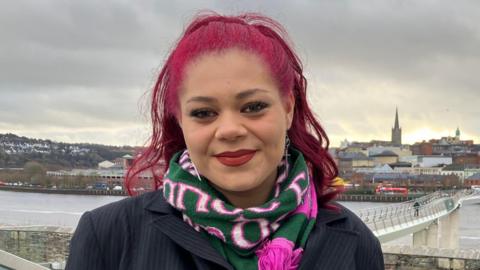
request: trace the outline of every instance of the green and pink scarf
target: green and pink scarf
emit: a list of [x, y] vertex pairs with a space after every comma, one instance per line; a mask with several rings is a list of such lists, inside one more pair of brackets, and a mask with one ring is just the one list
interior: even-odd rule
[[222, 194], [209, 185], [208, 178], [199, 177], [191, 161], [187, 150], [177, 153], [170, 162], [169, 168], [163, 181], [163, 194], [168, 203], [181, 212], [185, 221], [196, 230], [205, 235], [213, 247], [223, 255], [234, 268], [243, 270], [256, 269], [264, 270], [271, 269], [284, 269], [293, 270], [298, 268], [306, 241], [314, 225], [317, 213], [317, 203], [315, 189], [309, 175], [309, 171], [303, 156], [299, 151], [291, 148], [288, 157], [283, 159], [278, 169], [278, 175], [274, 189], [269, 200], [262, 205], [243, 209], [231, 205]]

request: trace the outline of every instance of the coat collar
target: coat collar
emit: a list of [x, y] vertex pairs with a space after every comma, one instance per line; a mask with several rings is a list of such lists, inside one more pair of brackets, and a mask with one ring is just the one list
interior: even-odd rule
[[[350, 229], [337, 227], [334, 224], [346, 222], [348, 215], [343, 207], [338, 204], [335, 204], [338, 210], [332, 210], [323, 208], [319, 208], [315, 226], [309, 236], [299, 269], [327, 269], [322, 266], [329, 268], [333, 265], [345, 265], [348, 267], [339, 267], [334, 269], [349, 269], [347, 264], [354, 258], [358, 235], [358, 233]], [[224, 268], [233, 270], [232, 266], [211, 246], [207, 239], [182, 220], [177, 210], [176, 210], [165, 201], [162, 191], [158, 190], [151, 196], [145, 200], [144, 208], [154, 214], [151, 225], [165, 234], [172, 240], [193, 254], [223, 266]]]
[[174, 214], [175, 210], [172, 206], [167, 203], [163, 196], [163, 190], [161, 187], [160, 189], [153, 192], [147, 193], [143, 203], [145, 209], [154, 212], [161, 214]]
[[355, 269], [354, 261], [355, 256], [355, 251], [357, 246], [358, 236], [357, 232], [340, 225], [345, 224], [349, 216], [343, 207], [336, 203], [337, 210], [331, 210], [323, 208], [319, 208], [315, 226], [308, 238], [302, 260], [299, 268], [300, 270], [315, 269]]
[[233, 270], [233, 267], [213, 248], [205, 237], [183, 221], [177, 210], [167, 203], [164, 198], [161, 190], [157, 190], [151, 198], [145, 201], [145, 209], [154, 213], [154, 217], [151, 222], [151, 224], [154, 228], [158, 229], [172, 240], [182, 247], [186, 250], [200, 257], [218, 264], [222, 266], [226, 269]]

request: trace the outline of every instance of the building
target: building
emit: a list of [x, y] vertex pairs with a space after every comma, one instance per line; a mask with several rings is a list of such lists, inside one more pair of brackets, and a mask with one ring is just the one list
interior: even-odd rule
[[411, 147], [412, 153], [415, 155], [447, 155], [452, 157], [469, 153], [478, 153], [478, 145], [474, 144], [473, 140], [460, 140], [461, 133], [458, 127], [455, 132], [455, 136], [442, 137], [439, 139], [432, 139], [427, 142], [425, 141], [415, 143]]
[[464, 172], [465, 166], [463, 165], [453, 165], [453, 164], [443, 168], [441, 172], [442, 175], [455, 175], [463, 182], [465, 178], [464, 176]]
[[464, 165], [470, 165], [468, 164], [475, 165], [480, 165], [480, 152], [476, 153], [468, 153], [460, 154], [453, 156], [453, 164]]
[[451, 156], [460, 154], [469, 153], [471, 147], [467, 144], [451, 144], [446, 141], [441, 140], [437, 143], [432, 144], [432, 151], [433, 155], [449, 155]]
[[398, 112], [398, 108], [396, 108], [395, 121], [393, 129], [392, 127], [391, 141], [392, 145], [399, 146], [402, 144], [402, 131], [399, 125]]
[[480, 186], [480, 172], [475, 174], [474, 174], [464, 180], [464, 185], [465, 187], [469, 187], [471, 188], [473, 186]]
[[337, 156], [339, 173], [342, 176], [346, 174], [351, 173], [354, 169], [359, 168], [372, 167], [374, 166], [374, 162], [372, 158], [368, 157], [364, 154], [359, 152], [339, 152]]
[[410, 147], [411, 150], [413, 155], [433, 155], [433, 144], [430, 142], [422, 141], [424, 142], [418, 142], [414, 144]]
[[415, 157], [417, 157], [416, 166], [423, 167], [443, 167], [447, 165], [451, 165], [452, 163], [452, 157], [448, 156], [428, 155], [419, 155]]
[[373, 146], [367, 148], [368, 155], [370, 156], [374, 155], [379, 154], [387, 150], [397, 154], [398, 157], [411, 156], [412, 154], [411, 150], [407, 147], [399, 146]]
[[[118, 185], [122, 186], [124, 182], [127, 171], [133, 161], [133, 157], [129, 155], [124, 155], [123, 157], [115, 159], [114, 162], [108, 161], [103, 161], [98, 164], [98, 169], [78, 169], [54, 171], [47, 171], [46, 174], [58, 179], [61, 178], [73, 180], [80, 177], [91, 183], [103, 183], [111, 187]], [[149, 183], [150, 183], [153, 178], [153, 173], [149, 170], [145, 170], [136, 177]], [[163, 163], [159, 163], [161, 170], [165, 167]]]
[[416, 175], [404, 173], [390, 172], [383, 173], [356, 173], [354, 178], [351, 179], [355, 184], [372, 185], [377, 185], [381, 184], [396, 187], [406, 187], [410, 189], [434, 190], [440, 188], [446, 188], [461, 185], [457, 176], [453, 175]]
[[104, 161], [103, 161], [99, 163], [98, 164], [98, 169], [109, 169], [113, 167], [114, 165], [115, 167], [115, 163], [107, 160], [106, 160]]
[[388, 150], [386, 150], [378, 154], [370, 155], [371, 158], [373, 158], [374, 162], [375, 165], [384, 164], [390, 164], [398, 162], [398, 155], [392, 151]]
[[476, 165], [463, 165], [453, 164], [447, 166], [442, 169], [441, 174], [444, 175], [455, 175], [459, 177], [459, 178], [462, 182], [463, 183], [465, 179], [477, 173], [480, 173], [480, 166]]

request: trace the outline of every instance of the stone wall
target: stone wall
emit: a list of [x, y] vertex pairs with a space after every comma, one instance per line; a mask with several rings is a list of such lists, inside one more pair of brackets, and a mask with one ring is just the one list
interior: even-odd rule
[[38, 226], [33, 226], [29, 227], [20, 227], [0, 228], [0, 249], [16, 255], [23, 258], [36, 263], [55, 262], [61, 262], [65, 261], [68, 255], [69, 244], [72, 235], [70, 228], [65, 228]]
[[451, 269], [455, 270], [480, 269], [480, 250], [443, 249], [437, 248], [401, 246], [383, 246], [385, 265], [385, 270], [438, 270]]
[[[62, 265], [68, 256], [69, 243], [73, 232], [71, 228], [59, 227], [33, 226], [25, 226], [23, 227], [0, 227], [0, 249], [37, 263], [51, 263], [56, 262]], [[454, 270], [480, 269], [480, 250], [443, 249], [423, 247], [398, 246], [384, 245], [382, 247], [384, 253], [385, 267], [386, 270], [431, 270], [456, 269]]]

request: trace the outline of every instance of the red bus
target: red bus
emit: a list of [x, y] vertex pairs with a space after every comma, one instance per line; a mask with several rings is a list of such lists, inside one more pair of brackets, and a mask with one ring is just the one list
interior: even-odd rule
[[375, 193], [377, 194], [396, 195], [403, 195], [407, 196], [408, 194], [408, 189], [403, 187], [387, 187], [379, 185], [379, 186], [376, 187]]

